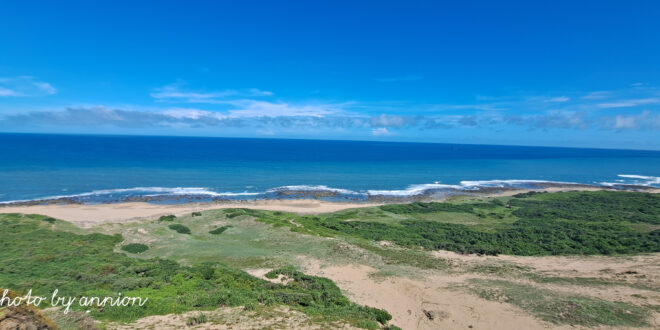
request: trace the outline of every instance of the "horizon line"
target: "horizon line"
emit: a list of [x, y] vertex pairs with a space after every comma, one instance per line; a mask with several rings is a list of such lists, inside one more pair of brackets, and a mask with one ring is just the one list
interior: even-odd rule
[[8, 132], [0, 131], [0, 135], [6, 134], [27, 135], [49, 135], [72, 136], [88, 136], [111, 137], [161, 137], [184, 138], [217, 139], [241, 139], [264, 140], [282, 140], [305, 141], [324, 141], [347, 142], [370, 142], [398, 144], [428, 144], [451, 145], [483, 146], [504, 147], [519, 147], [542, 148], [569, 149], [600, 150], [623, 151], [660, 152], [660, 149], [632, 149], [610, 148], [588, 147], [575, 147], [544, 145], [519, 145], [497, 144], [467, 143], [431, 142], [409, 141], [393, 141], [371, 140], [330, 139], [308, 138], [293, 138], [271, 137], [257, 137], [211, 136], [187, 135], [171, 135], [149, 134], [119, 134], [91, 133], [63, 133], [41, 132]]

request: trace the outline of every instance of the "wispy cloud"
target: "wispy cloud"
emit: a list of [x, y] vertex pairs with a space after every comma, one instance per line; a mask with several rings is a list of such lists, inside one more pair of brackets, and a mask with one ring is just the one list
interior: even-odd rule
[[181, 82], [173, 84], [167, 85], [163, 87], [157, 88], [149, 95], [157, 101], [162, 101], [182, 103], [195, 103], [224, 104], [229, 102], [228, 98], [247, 97], [258, 97], [271, 96], [274, 94], [269, 91], [265, 91], [253, 88], [242, 90], [238, 90], [206, 91], [194, 91], [183, 88], [184, 83]]
[[56, 94], [57, 90], [49, 83], [38, 80], [30, 76], [17, 76], [19, 77], [5, 78], [0, 78], [0, 97], [22, 97], [43, 96]]
[[416, 124], [416, 119], [413, 117], [409, 117], [394, 115], [381, 114], [380, 116], [373, 117], [369, 120], [371, 125], [377, 127], [400, 127], [412, 125]]
[[545, 102], [557, 103], [561, 103], [570, 101], [571, 100], [569, 97], [563, 96], [558, 96], [560, 97], [555, 97], [545, 100]]
[[600, 108], [620, 108], [635, 107], [644, 105], [655, 104], [660, 104], [660, 98], [642, 98], [638, 99], [619, 100], [611, 102], [603, 103], [599, 103], [597, 106]]
[[244, 113], [240, 115], [190, 108], [175, 108], [158, 111], [149, 111], [118, 109], [102, 107], [75, 107], [57, 111], [37, 111], [21, 114], [10, 115], [0, 119], [0, 125], [8, 127], [55, 126], [67, 127], [72, 126], [82, 127], [107, 126], [135, 128], [154, 127], [200, 128], [205, 127], [244, 127], [256, 132], [275, 131], [282, 128], [297, 129], [329, 128], [336, 129], [369, 129], [372, 135], [383, 136], [393, 134], [400, 129], [412, 129], [437, 130], [463, 128], [500, 128], [504, 125], [520, 126], [531, 130], [538, 129], [594, 129], [615, 131], [630, 130], [660, 130], [660, 113], [648, 111], [628, 115], [590, 116], [586, 112], [564, 111], [554, 111], [530, 115], [490, 113], [482, 113], [467, 115], [400, 116], [383, 114], [371, 117], [347, 112], [324, 115], [304, 115], [300, 113], [294, 115], [264, 116], [260, 114], [248, 115]]
[[[291, 131], [301, 130], [308, 131], [319, 129], [353, 130], [376, 136], [398, 134], [406, 130], [439, 130], [475, 128], [494, 130], [500, 130], [506, 127], [522, 127], [528, 130], [543, 130], [558, 129], [619, 131], [646, 130], [660, 130], [660, 109], [653, 108], [660, 100], [656, 90], [646, 86], [643, 90], [606, 91], [578, 93], [556, 93], [552, 95], [520, 95], [516, 97], [491, 99], [478, 104], [428, 104], [397, 102], [364, 103], [358, 102], [287, 101], [274, 99], [271, 93], [257, 89], [214, 91], [202, 91], [185, 89], [177, 85], [169, 85], [158, 89], [150, 95], [157, 101], [155, 106], [146, 107], [134, 106], [102, 107], [78, 106], [61, 109], [13, 113], [0, 118], [0, 127], [61, 126], [85, 126], [198, 128], [235, 127], [245, 128], [254, 134], [263, 134], [284, 129]], [[607, 106], [620, 109], [603, 111]]]

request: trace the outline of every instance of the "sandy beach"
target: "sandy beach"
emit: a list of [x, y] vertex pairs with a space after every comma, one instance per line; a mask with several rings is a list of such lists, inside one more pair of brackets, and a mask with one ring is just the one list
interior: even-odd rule
[[106, 223], [119, 223], [135, 221], [172, 214], [177, 215], [187, 214], [196, 211], [231, 208], [243, 208], [290, 212], [301, 214], [314, 214], [334, 212], [339, 210], [380, 205], [376, 203], [340, 203], [312, 200], [261, 200], [263, 201], [243, 202], [209, 203], [163, 204], [153, 204], [144, 202], [86, 205], [77, 204], [55, 205], [6, 206], [0, 207], [0, 213], [10, 213], [41, 214], [64, 220], [83, 228], [87, 228]]

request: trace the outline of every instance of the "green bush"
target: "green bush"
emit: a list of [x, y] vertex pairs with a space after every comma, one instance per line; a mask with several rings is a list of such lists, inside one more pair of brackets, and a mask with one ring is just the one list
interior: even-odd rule
[[168, 221], [170, 222], [175, 220], [176, 218], [176, 216], [174, 215], [167, 215], [165, 216], [161, 216], [159, 219], [159, 221]]
[[220, 227], [210, 231], [208, 232], [213, 235], [218, 235], [222, 233], [228, 229], [234, 227], [230, 225], [226, 225], [221, 227]]
[[121, 249], [130, 253], [141, 253], [146, 251], [149, 249], [147, 245], [142, 244], [138, 243], [131, 243], [121, 247]]
[[167, 227], [181, 234], [190, 234], [191, 232], [191, 230], [187, 227], [181, 224], [172, 224]]
[[202, 213], [200, 212], [192, 212], [191, 216], [193, 217], [202, 216]]

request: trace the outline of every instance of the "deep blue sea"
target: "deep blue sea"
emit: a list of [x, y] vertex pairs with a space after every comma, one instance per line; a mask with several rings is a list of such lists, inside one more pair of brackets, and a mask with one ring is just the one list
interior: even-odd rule
[[298, 197], [324, 197], [358, 200], [381, 196], [400, 197], [451, 191], [471, 191], [485, 187], [496, 188], [523, 187], [555, 182], [623, 187], [627, 184], [660, 187], [660, 151], [644, 151], [476, 145], [302, 140], [176, 137], [10, 134], [0, 134], [0, 202], [65, 198], [90, 203], [146, 199], [152, 201], [227, 199], [248, 199]]

